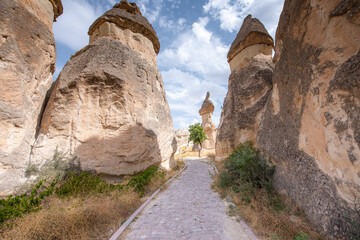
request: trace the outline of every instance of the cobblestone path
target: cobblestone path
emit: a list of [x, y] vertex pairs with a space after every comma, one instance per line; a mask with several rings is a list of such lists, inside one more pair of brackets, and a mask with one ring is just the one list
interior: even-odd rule
[[188, 167], [184, 173], [170, 185], [168, 189], [162, 193], [146, 207], [142, 214], [132, 225], [132, 230], [126, 237], [127, 240], [137, 240], [141, 239], [154, 240], [190, 239], [199, 240], [231, 240], [236, 239], [247, 240], [249, 239], [242, 226], [227, 216], [224, 204], [217, 193], [212, 190], [210, 186], [211, 182], [211, 174], [213, 174], [213, 170], [212, 166], [206, 163], [198, 161], [187, 161]]

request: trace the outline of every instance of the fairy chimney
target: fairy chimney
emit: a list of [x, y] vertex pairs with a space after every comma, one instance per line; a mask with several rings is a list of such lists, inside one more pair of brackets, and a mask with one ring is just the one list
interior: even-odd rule
[[60, 151], [67, 152], [80, 160], [81, 166], [84, 170], [96, 171], [97, 173], [115, 176], [134, 173], [143, 170], [152, 165], [158, 164], [169, 170], [176, 164], [173, 156], [176, 150], [176, 143], [170, 111], [166, 97], [162, 77], [156, 66], [156, 55], [160, 46], [156, 33], [135, 4], [121, 1], [95, 21], [89, 30], [90, 44], [74, 54], [63, 69], [55, 83], [41, 123], [41, 129], [34, 151], [34, 158], [50, 158], [57, 146]]
[[215, 148], [216, 136], [216, 127], [212, 120], [212, 115], [214, 111], [214, 105], [210, 99], [210, 94], [208, 91], [205, 99], [199, 112], [202, 118], [202, 124], [201, 124], [208, 139], [204, 141], [203, 146], [203, 148], [208, 150], [213, 149]]

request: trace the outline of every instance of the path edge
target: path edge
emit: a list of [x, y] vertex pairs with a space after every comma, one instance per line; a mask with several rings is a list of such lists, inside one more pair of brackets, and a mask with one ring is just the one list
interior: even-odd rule
[[[250, 240], [259, 240], [256, 235], [255, 235], [251, 229], [246, 223], [243, 219], [239, 222], [241, 224], [244, 229]], [[212, 165], [217, 175], [219, 174], [219, 172], [215, 164], [212, 163]]]
[[135, 211], [120, 227], [111, 237], [109, 240], [117, 240], [127, 227], [135, 218], [150, 202], [164, 187], [172, 181], [181, 173], [187, 168], [188, 164], [185, 164], [185, 165], [181, 170], [165, 183], [158, 189]]

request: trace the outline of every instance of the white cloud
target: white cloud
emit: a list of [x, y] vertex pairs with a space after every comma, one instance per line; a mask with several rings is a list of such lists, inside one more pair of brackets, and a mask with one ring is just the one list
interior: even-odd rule
[[163, 0], [139, 0], [136, 2], [140, 9], [143, 15], [144, 16], [145, 16], [150, 23], [153, 24], [158, 20], [158, 18], [163, 6]]
[[249, 6], [249, 13], [260, 20], [265, 26], [268, 31], [275, 40], [275, 36], [276, 30], [281, 12], [283, 8], [283, 6], [284, 0], [270, 0], [264, 1], [258, 0], [254, 0]]
[[224, 45], [214, 34], [206, 29], [208, 18], [199, 18], [199, 20], [192, 25], [192, 28], [179, 35], [174, 41], [173, 45], [160, 53], [158, 57], [159, 68], [163, 70], [162, 75], [164, 80], [166, 92], [173, 118], [175, 128], [184, 127], [194, 123], [194, 120], [201, 122], [200, 116], [198, 112], [208, 90], [211, 94], [211, 99], [214, 103], [215, 109], [213, 120], [217, 125], [220, 117], [221, 107], [222, 103], [227, 91], [227, 82], [230, 71], [226, 60], [226, 56], [229, 46]]
[[209, 0], [209, 2], [203, 6], [205, 13], [209, 13], [216, 19], [220, 20], [220, 25], [221, 29], [226, 30], [232, 32], [238, 29], [238, 27], [241, 23], [242, 16], [247, 9], [245, 8], [247, 7], [242, 0], [238, 1], [234, 0], [233, 1], [229, 0]]
[[207, 19], [201, 17], [199, 21], [194, 23], [191, 30], [186, 31], [181, 34], [173, 41], [173, 45], [160, 53], [158, 57], [158, 62], [160, 67], [169, 69], [175, 67], [195, 74], [210, 82], [222, 82], [227, 79], [230, 72], [226, 57], [229, 47], [221, 42], [221, 40], [212, 33], [206, 29]]
[[182, 0], [173, 0], [169, 1], [171, 2], [171, 8], [174, 9], [178, 9], [180, 7], [181, 1]]
[[104, 11], [100, 6], [96, 7], [92, 4], [85, 0], [63, 0], [62, 2], [65, 10], [63, 14], [58, 18], [56, 23], [54, 23], [54, 31], [55, 39], [60, 42], [74, 51], [76, 51], [87, 45], [89, 37], [87, 33], [90, 26]]
[[186, 24], [186, 19], [182, 18], [179, 18], [179, 19], [175, 21], [170, 19], [168, 19], [168, 17], [164, 15], [164, 16], [159, 17], [159, 26], [166, 29], [167, 30], [169, 30], [175, 33], [177, 33], [185, 28]]
[[227, 31], [231, 32], [239, 30], [244, 18], [249, 14], [251, 14], [256, 18], [260, 19], [267, 29], [272, 36], [274, 37], [278, 21], [283, 5], [284, 0], [269, 0], [265, 1], [261, 0], [209, 0], [203, 7], [205, 13], [209, 14], [215, 19], [220, 21], [220, 28]]
[[193, 25], [193, 27], [192, 31], [200, 42], [204, 42], [208, 44], [210, 41], [210, 40], [212, 33], [206, 30], [205, 26], [206, 26], [209, 21], [209, 19], [207, 18], [199, 18], [199, 22], [195, 22]]

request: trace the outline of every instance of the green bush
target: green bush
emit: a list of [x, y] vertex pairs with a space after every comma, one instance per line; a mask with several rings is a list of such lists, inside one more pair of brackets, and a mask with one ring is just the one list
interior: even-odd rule
[[249, 191], [249, 185], [253, 188], [259, 189], [263, 188], [270, 192], [272, 191], [272, 178], [275, 168], [269, 165], [269, 161], [262, 155], [261, 155], [259, 150], [254, 147], [252, 142], [248, 142], [239, 145], [230, 155], [224, 163], [224, 170], [220, 175], [220, 187], [225, 188], [232, 186], [234, 191], [239, 191], [245, 186]]
[[143, 195], [145, 190], [145, 186], [149, 183], [154, 176], [159, 175], [164, 176], [164, 173], [160, 167], [156, 166], [152, 166], [147, 169], [139, 174], [139, 175], [132, 177], [127, 186], [134, 187], [135, 191], [141, 195], [142, 196]]
[[26, 193], [16, 196], [9, 195], [6, 199], [0, 199], [0, 223], [2, 223], [9, 219], [21, 216], [23, 214], [36, 211], [40, 209], [40, 205], [44, 197], [50, 196], [53, 193], [55, 186], [57, 180], [53, 180], [51, 183], [46, 186], [45, 181], [41, 181], [37, 183], [30, 193]]
[[110, 184], [103, 180], [98, 176], [85, 172], [78, 174], [73, 172], [69, 172], [65, 178], [65, 182], [60, 186], [55, 191], [58, 196], [63, 197], [69, 197], [84, 196], [88, 195], [92, 193], [108, 193], [116, 189], [120, 190], [124, 187], [120, 184], [118, 185]]

